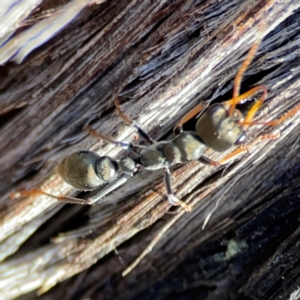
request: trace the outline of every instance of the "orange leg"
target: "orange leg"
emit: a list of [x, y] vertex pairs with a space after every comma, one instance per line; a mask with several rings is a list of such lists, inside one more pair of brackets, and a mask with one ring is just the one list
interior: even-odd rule
[[245, 122], [241, 123], [244, 125], [259, 125], [274, 126], [278, 125], [283, 122], [290, 117], [297, 113], [300, 109], [300, 104], [297, 105], [285, 114], [279, 118], [274, 120], [265, 122], [253, 121], [247, 121], [245, 118]]
[[[257, 100], [247, 113], [244, 121], [240, 123], [241, 125], [245, 126], [250, 125], [255, 115], [259, 109], [262, 105], [267, 95], [267, 89], [265, 86], [261, 85], [253, 88], [249, 91], [236, 98], [237, 102], [237, 104], [242, 101], [242, 98], [240, 97], [244, 97], [248, 98], [251, 96], [252, 96], [258, 92], [263, 92], [262, 96]], [[229, 102], [233, 100], [232, 98]]]
[[95, 131], [92, 127], [88, 126], [86, 126], [85, 129], [89, 134], [97, 138], [107, 142], [108, 143], [113, 144], [117, 143], [116, 142], [112, 137], [104, 135]]
[[250, 145], [242, 145], [240, 146], [236, 149], [228, 154], [219, 161], [220, 164], [222, 165], [226, 163], [230, 160], [234, 159], [236, 157], [240, 154], [248, 152], [253, 146], [260, 142], [264, 140], [273, 140], [278, 138], [280, 136], [277, 134], [264, 134], [255, 139]]
[[134, 123], [134, 122], [130, 117], [123, 113], [120, 107], [119, 101], [118, 100], [118, 96], [115, 94], [113, 95], [114, 99], [114, 103], [116, 107], [117, 111], [120, 116], [124, 121], [125, 123], [129, 125], [133, 125]]
[[23, 196], [24, 197], [32, 196], [43, 195], [47, 196], [62, 202], [76, 204], [85, 204], [90, 205], [89, 200], [85, 200], [83, 199], [65, 196], [56, 196], [52, 194], [42, 191], [44, 190], [38, 189], [32, 189], [30, 190], [26, 190], [10, 194], [10, 198], [13, 199]]
[[249, 111], [248, 111], [244, 121], [239, 123], [241, 124], [239, 125], [245, 126], [257, 124], [259, 123], [252, 121], [255, 115], [259, 109], [262, 105], [267, 95], [267, 89], [264, 85], [260, 85], [251, 89], [245, 93], [234, 99], [233, 98], [229, 100], [224, 102], [224, 104], [230, 106], [230, 109], [232, 106], [234, 102], [234, 106], [240, 103], [244, 100], [252, 97], [257, 93], [261, 92], [263, 93], [261, 97], [256, 101]]
[[262, 92], [263, 94], [255, 103], [252, 107], [248, 112], [246, 116], [245, 121], [250, 122], [254, 117], [256, 113], [263, 103], [267, 95], [267, 89], [264, 85], [260, 85], [253, 88], [241, 95], [234, 99], [233, 98], [224, 102], [223, 101], [224, 105], [229, 106], [229, 110], [231, 108], [234, 103], [234, 106], [242, 102], [247, 99], [253, 98], [254, 95]]
[[259, 37], [253, 44], [250, 49], [236, 76], [234, 80], [233, 95], [230, 108], [229, 111], [229, 115], [232, 115], [234, 111], [236, 104], [238, 104], [238, 98], [240, 91], [240, 87], [243, 75], [246, 70], [251, 62], [257, 51], [261, 42], [262, 38], [263, 37]]
[[111, 182], [98, 192], [98, 193], [91, 197], [86, 199], [77, 198], [68, 196], [56, 196], [52, 194], [46, 192], [40, 189], [36, 189], [26, 190], [10, 194], [10, 198], [13, 199], [20, 197], [30, 197], [30, 196], [34, 197], [38, 195], [44, 195], [65, 203], [79, 204], [84, 205], [92, 205], [96, 203], [101, 199], [114, 190], [125, 183], [128, 180], [129, 176], [124, 175], [126, 176], [121, 176], [116, 180]]
[[256, 113], [262, 105], [264, 101], [266, 94], [265, 92], [254, 104], [248, 112], [247, 113], [244, 122], [241, 122], [241, 126], [242, 124], [245, 128], [247, 125], [247, 124], [251, 123]]
[[178, 122], [174, 128], [174, 132], [177, 133], [181, 132], [182, 131], [182, 127], [184, 123], [185, 123], [195, 116], [205, 108], [205, 104], [202, 102], [199, 104], [182, 117], [182, 119]]

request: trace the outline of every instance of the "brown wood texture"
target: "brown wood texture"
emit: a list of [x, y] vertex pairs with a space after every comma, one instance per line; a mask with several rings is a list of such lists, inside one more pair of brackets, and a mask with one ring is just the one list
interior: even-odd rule
[[[0, 139], [0, 189], [1, 238], [0, 291], [1, 299], [37, 299], [36, 292], [40, 299], [295, 299], [299, 293], [299, 172], [299, 112], [277, 127], [251, 126], [247, 132], [249, 151], [225, 166], [213, 167], [196, 162], [175, 167], [172, 171], [173, 185], [177, 195], [194, 206], [189, 214], [168, 204], [161, 171], [140, 173], [92, 207], [62, 204], [48, 197], [33, 197], [10, 200], [9, 194], [20, 190], [40, 187], [54, 194], [78, 194], [56, 175], [55, 168], [59, 161], [71, 152], [90, 149], [117, 158], [126, 153], [91, 137], [83, 128], [88, 124], [98, 131], [120, 140], [134, 140], [135, 132], [120, 119], [113, 104], [112, 94], [118, 92], [122, 110], [137, 122], [156, 140], [171, 139], [171, 129], [183, 115], [201, 101], [218, 102], [231, 98], [233, 79], [248, 50], [257, 37], [263, 22], [264, 41], [245, 75], [241, 91], [247, 91], [252, 85], [265, 84], [269, 90], [267, 100], [256, 119], [263, 121], [278, 118], [299, 103], [300, 81], [300, 4], [298, 0], [218, 1], [126, 1], [120, 0], [87, 7], [74, 21], [55, 37], [35, 51], [21, 64], [8, 63], [0, 68], [0, 110], [1, 116]], [[129, 275], [122, 277], [121, 272], [134, 261], [161, 229], [170, 227], [154, 247]], [[279, 138], [255, 143], [257, 137], [264, 133], [276, 133]], [[217, 160], [223, 156], [208, 149], [205, 155]], [[203, 221], [218, 206], [202, 231]], [[82, 192], [79, 197], [88, 197]]]

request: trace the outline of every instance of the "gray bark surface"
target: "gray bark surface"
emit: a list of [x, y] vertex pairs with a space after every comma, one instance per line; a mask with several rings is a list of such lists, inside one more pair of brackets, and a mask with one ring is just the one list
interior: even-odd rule
[[[0, 291], [1, 299], [36, 299], [40, 299], [298, 299], [299, 289], [299, 177], [300, 173], [299, 150], [299, 112], [277, 127], [251, 126], [247, 132], [249, 149], [224, 166], [214, 167], [195, 162], [177, 166], [172, 171], [173, 186], [177, 196], [193, 205], [190, 213], [168, 204], [162, 172], [143, 171], [92, 207], [64, 204], [45, 196], [9, 199], [10, 193], [26, 189], [41, 188], [56, 195], [78, 195], [56, 173], [56, 166], [65, 156], [76, 151], [89, 149], [117, 158], [128, 154], [92, 137], [84, 129], [88, 124], [98, 131], [119, 140], [134, 140], [136, 133], [120, 119], [113, 104], [113, 93], [118, 93], [122, 109], [156, 140], [171, 139], [171, 130], [182, 116], [201, 101], [220, 102], [231, 98], [233, 79], [247, 52], [259, 34], [260, 24], [265, 23], [263, 43], [243, 78], [242, 93], [257, 84], [265, 84], [270, 92], [256, 119], [262, 121], [279, 118], [299, 103], [300, 81], [300, 4], [298, 0], [276, 1], [142, 1], [110, 1], [88, 7], [58, 35], [32, 53], [19, 65], [10, 62], [0, 68], [0, 141], [0, 190], [1, 238]], [[161, 229], [168, 228], [154, 247], [126, 277], [121, 276], [122, 271], [137, 258]], [[257, 142], [257, 136], [278, 133], [278, 139]], [[205, 154], [215, 160], [225, 156], [208, 149]], [[211, 212], [211, 217], [203, 230], [202, 225]], [[247, 103], [240, 109], [247, 111]], [[79, 197], [89, 197], [84, 192]]]

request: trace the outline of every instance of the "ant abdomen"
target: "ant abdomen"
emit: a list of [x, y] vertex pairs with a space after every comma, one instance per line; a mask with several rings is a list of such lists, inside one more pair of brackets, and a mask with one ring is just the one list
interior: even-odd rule
[[241, 137], [244, 133], [243, 126], [239, 123], [243, 121], [243, 117], [240, 111], [236, 109], [234, 110], [232, 116], [228, 115], [228, 109], [222, 104], [216, 104], [209, 107], [202, 115], [197, 122], [196, 127], [196, 131], [207, 146], [210, 147], [216, 151], [221, 152], [225, 151], [229, 149], [239, 141]]
[[94, 152], [90, 151], [80, 151], [70, 155], [63, 160], [58, 166], [58, 172], [63, 179], [69, 184], [75, 188], [79, 190], [93, 190], [103, 184], [107, 182], [111, 182], [116, 176], [118, 171], [118, 165], [116, 161], [111, 158], [107, 156], [100, 157], [99, 155]]

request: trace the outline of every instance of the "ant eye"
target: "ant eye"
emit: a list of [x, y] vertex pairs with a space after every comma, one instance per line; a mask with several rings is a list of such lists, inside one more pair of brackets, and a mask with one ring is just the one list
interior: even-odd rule
[[246, 133], [247, 132], [243, 131], [234, 144], [235, 145], [239, 145], [245, 142], [246, 138]]

